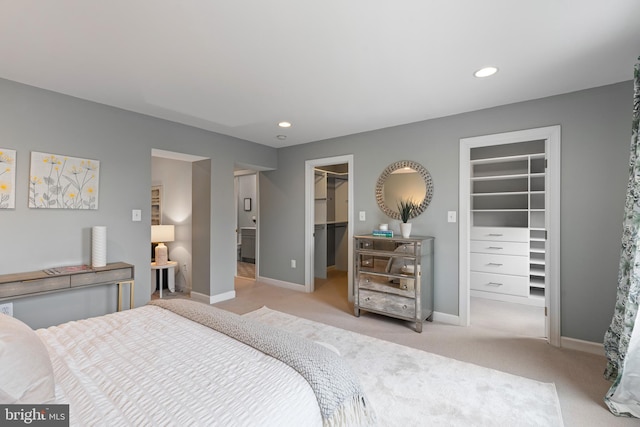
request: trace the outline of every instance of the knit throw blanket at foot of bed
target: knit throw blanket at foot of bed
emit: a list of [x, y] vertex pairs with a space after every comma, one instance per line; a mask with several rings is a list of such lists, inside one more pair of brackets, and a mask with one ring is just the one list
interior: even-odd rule
[[309, 340], [274, 327], [204, 304], [188, 300], [178, 299], [174, 300], [154, 300], [149, 303], [173, 312], [231, 337], [287, 364], [306, 379], [316, 396], [325, 426], [366, 425], [375, 425], [375, 414], [365, 396], [358, 378], [342, 358], [330, 350]]

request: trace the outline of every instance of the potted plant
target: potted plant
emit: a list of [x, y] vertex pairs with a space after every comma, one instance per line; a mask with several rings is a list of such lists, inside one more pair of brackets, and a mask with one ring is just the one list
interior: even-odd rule
[[408, 238], [410, 236], [411, 228], [411, 223], [407, 222], [413, 217], [413, 213], [417, 210], [418, 206], [411, 198], [407, 199], [401, 199], [398, 203], [398, 209], [400, 217], [402, 221], [400, 225], [401, 233], [404, 238]]

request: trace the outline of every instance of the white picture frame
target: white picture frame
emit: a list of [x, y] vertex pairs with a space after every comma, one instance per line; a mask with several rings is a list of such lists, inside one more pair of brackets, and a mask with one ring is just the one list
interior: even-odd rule
[[0, 209], [15, 209], [15, 194], [16, 158], [17, 154], [16, 150], [5, 148], [0, 148]]
[[31, 163], [29, 181], [29, 193], [28, 202], [29, 208], [39, 209], [43, 208], [52, 209], [97, 210], [99, 198], [99, 176], [100, 162], [96, 160], [79, 158], [55, 154], [36, 152], [31, 152]]

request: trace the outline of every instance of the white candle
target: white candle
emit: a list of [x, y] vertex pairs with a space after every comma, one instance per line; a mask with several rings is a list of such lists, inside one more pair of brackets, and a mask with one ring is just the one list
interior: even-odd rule
[[107, 231], [105, 226], [94, 226], [92, 229], [92, 261], [91, 263], [92, 267], [102, 267], [106, 266], [106, 246], [107, 248], [106, 235]]

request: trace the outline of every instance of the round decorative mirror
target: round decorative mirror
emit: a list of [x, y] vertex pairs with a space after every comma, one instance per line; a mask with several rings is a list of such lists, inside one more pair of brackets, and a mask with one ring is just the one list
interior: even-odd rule
[[411, 200], [419, 206], [412, 214], [411, 218], [416, 217], [426, 210], [433, 196], [433, 182], [430, 173], [420, 164], [413, 161], [405, 160], [393, 163], [386, 168], [381, 174], [378, 179], [375, 190], [376, 201], [381, 210], [391, 218], [401, 220], [398, 210], [398, 204], [402, 201]]

